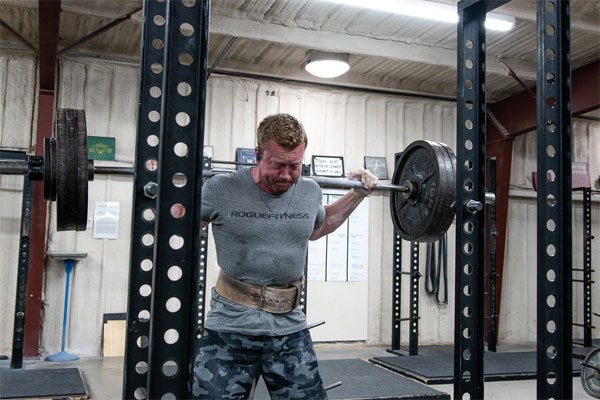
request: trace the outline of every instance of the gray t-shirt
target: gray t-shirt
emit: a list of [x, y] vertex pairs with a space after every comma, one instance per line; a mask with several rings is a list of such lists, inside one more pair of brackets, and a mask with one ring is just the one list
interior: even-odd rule
[[[202, 221], [212, 221], [212, 230], [216, 247], [218, 264], [225, 273], [245, 282], [261, 285], [285, 285], [297, 279], [303, 274], [306, 259], [308, 240], [313, 230], [323, 222], [325, 215], [320, 187], [312, 180], [301, 179], [286, 192], [278, 196], [270, 195], [260, 189], [252, 179], [249, 167], [230, 174], [214, 176], [204, 183], [202, 190]], [[213, 290], [210, 310], [205, 328], [226, 332], [253, 335], [285, 335], [306, 328], [305, 316], [299, 307], [287, 314], [273, 314], [266, 311], [260, 311], [236, 304], [221, 297]]]

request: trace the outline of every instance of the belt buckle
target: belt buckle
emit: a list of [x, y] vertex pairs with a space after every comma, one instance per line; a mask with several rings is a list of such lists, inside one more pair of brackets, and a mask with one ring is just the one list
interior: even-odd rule
[[292, 309], [296, 309], [299, 304], [301, 303], [302, 297], [302, 292], [304, 285], [304, 277], [302, 277], [302, 278], [293, 284], [296, 288], [296, 296], [294, 305]]
[[262, 308], [265, 297], [266, 285], [263, 285], [261, 289], [261, 291], [259, 301], [257, 308], [258, 311], [263, 310], [263, 308]]

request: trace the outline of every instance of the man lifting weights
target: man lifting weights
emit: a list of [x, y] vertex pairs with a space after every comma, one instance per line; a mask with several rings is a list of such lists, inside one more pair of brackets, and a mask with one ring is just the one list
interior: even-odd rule
[[302, 162], [308, 139], [302, 124], [290, 114], [274, 114], [266, 117], [259, 125], [257, 132], [257, 166], [228, 174], [214, 176], [203, 185], [201, 210], [202, 228], [212, 223], [220, 274], [212, 294], [211, 307], [193, 364], [191, 391], [196, 399], [246, 399], [255, 381], [262, 375], [272, 399], [326, 399], [305, 315], [299, 304], [301, 295], [308, 240], [315, 240], [336, 230], [377, 184], [379, 178], [364, 169], [349, 174], [363, 183], [363, 189], [353, 189], [333, 204], [323, 206], [321, 189], [313, 180], [301, 178]]

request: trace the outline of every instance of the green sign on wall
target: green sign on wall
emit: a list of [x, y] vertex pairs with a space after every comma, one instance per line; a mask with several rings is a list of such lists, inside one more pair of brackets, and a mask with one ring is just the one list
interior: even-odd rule
[[108, 160], [115, 161], [115, 138], [111, 137], [88, 136], [88, 158], [94, 160]]

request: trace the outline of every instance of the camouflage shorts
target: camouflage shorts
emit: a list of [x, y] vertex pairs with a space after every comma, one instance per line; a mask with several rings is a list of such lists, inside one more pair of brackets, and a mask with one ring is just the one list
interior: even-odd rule
[[284, 336], [250, 336], [205, 330], [204, 336], [200, 340], [194, 363], [191, 378], [191, 391], [194, 399], [247, 399], [255, 382], [262, 375], [272, 399], [327, 399], [319, 372], [310, 334], [307, 330]]

